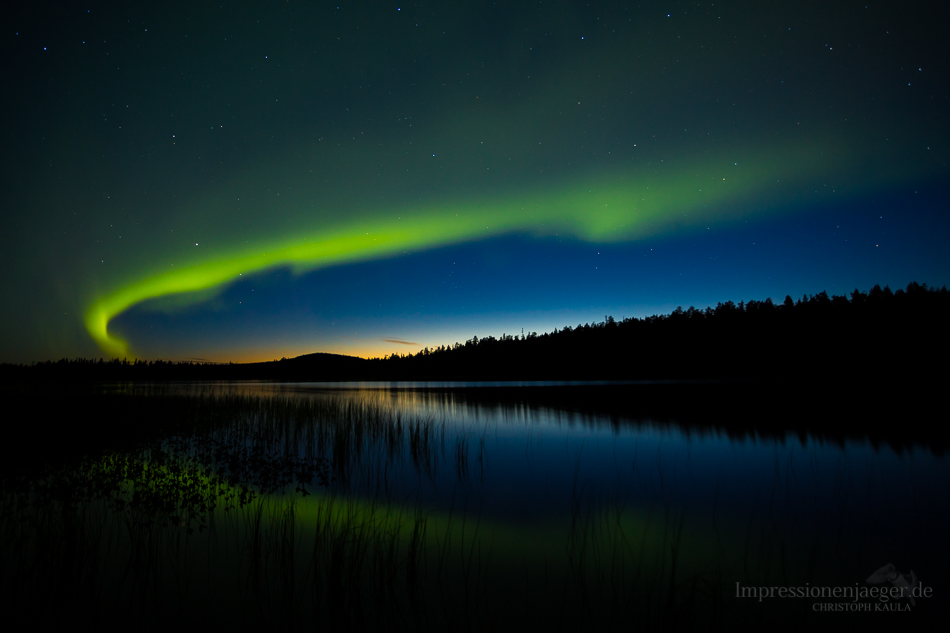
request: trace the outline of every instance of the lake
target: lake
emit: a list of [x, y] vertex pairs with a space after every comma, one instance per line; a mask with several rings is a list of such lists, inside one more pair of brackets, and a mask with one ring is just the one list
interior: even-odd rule
[[[815, 405], [796, 413], [788, 404], [751, 396], [760, 386], [670, 383], [212, 383], [113, 385], [74, 398], [103, 413], [98, 421], [117, 436], [136, 430], [129, 440], [106, 450], [58, 458], [34, 473], [7, 478], [4, 500], [4, 595], [40, 609], [64, 600], [87, 621], [145, 629], [177, 622], [234, 627], [351, 630], [481, 630], [515, 627], [702, 630], [713, 628], [871, 628], [928, 624], [946, 616], [950, 474], [943, 443], [901, 433], [902, 419], [868, 421], [875, 429], [894, 427], [892, 435], [860, 434], [861, 424]], [[869, 595], [868, 591], [900, 590], [904, 581], [917, 595]], [[889, 563], [894, 570], [880, 585], [866, 580]]]

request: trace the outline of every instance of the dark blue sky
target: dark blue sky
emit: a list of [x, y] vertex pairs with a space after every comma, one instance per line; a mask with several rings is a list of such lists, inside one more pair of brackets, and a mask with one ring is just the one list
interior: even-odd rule
[[948, 56], [944, 15], [934, 3], [841, 2], [587, 3], [582, 2], [290, 3], [18, 4], [4, 28], [2, 174], [2, 264], [0, 361], [120, 354], [147, 358], [257, 360], [322, 351], [378, 356], [506, 332], [542, 331], [611, 316], [641, 316], [692, 305], [869, 288], [873, 285], [948, 284]]
[[[607, 313], [618, 318], [669, 312], [677, 306], [707, 307], [720, 301], [794, 297], [826, 290], [830, 294], [845, 294], [877, 284], [902, 287], [912, 280], [943, 283], [947, 267], [946, 238], [950, 233], [947, 191], [934, 185], [881, 194], [837, 205], [821, 205], [768, 221], [745, 223], [730, 228], [638, 242], [598, 244], [566, 239], [507, 236], [299, 275], [281, 268], [231, 285], [220, 296], [192, 306], [157, 311], [147, 303], [122, 315], [114, 324], [132, 340], [147, 342], [146, 357], [172, 353], [179, 357], [203, 358], [233, 341], [242, 341], [252, 356], [262, 350], [289, 356], [301, 349], [341, 350], [377, 348], [406, 352], [481, 336], [541, 331], [603, 319]], [[326, 346], [326, 340], [339, 341], [339, 347]]]

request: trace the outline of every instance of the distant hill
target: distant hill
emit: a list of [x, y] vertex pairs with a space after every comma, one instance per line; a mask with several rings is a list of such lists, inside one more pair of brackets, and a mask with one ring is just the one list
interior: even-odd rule
[[342, 355], [319, 353], [266, 362], [238, 364], [73, 359], [27, 365], [0, 365], [0, 378], [6, 381], [139, 381], [248, 380], [309, 381], [395, 380], [569, 380], [772, 379], [793, 380], [819, 378], [841, 381], [903, 379], [937, 379], [947, 374], [950, 309], [950, 292], [916, 283], [896, 292], [876, 286], [866, 293], [856, 290], [848, 296], [830, 296], [824, 292], [794, 300], [788, 296], [779, 304], [771, 301], [727, 302], [701, 310], [678, 308], [670, 314], [620, 320], [607, 316], [603, 322], [567, 326], [549, 333], [478, 338], [413, 354], [370, 360]]
[[181, 381], [260, 380], [315, 381], [360, 380], [367, 370], [371, 361], [356, 357], [325, 353], [313, 353], [294, 358], [252, 363], [219, 363], [129, 360], [114, 359], [110, 360], [81, 358], [42, 362], [27, 366], [6, 364], [0, 366], [0, 379], [7, 381], [25, 381], [58, 380], [107, 382], [122, 381]]
[[270, 379], [304, 381], [324, 381], [357, 380], [366, 373], [369, 367], [369, 360], [357, 357], [326, 353], [312, 353], [292, 358], [267, 362], [232, 365], [237, 373], [245, 373], [250, 377], [265, 376]]

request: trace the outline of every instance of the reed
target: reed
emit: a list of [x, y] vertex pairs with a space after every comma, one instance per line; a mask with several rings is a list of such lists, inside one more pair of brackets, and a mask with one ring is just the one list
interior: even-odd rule
[[[125, 401], [118, 411], [164, 411], [163, 431], [121, 451], [109, 451], [4, 480], [0, 521], [0, 594], [4, 603], [36, 614], [39, 622], [147, 630], [212, 627], [239, 630], [355, 630], [457, 631], [511, 629], [703, 630], [755, 628], [776, 618], [799, 627], [816, 625], [801, 603], [742, 604], [730, 599], [732, 585], [803, 584], [831, 577], [817, 562], [829, 547], [818, 534], [792, 522], [812, 497], [806, 485], [794, 488], [780, 474], [763, 506], [787, 508], [785, 516], [753, 508], [745, 523], [713, 506], [711, 512], [690, 507], [667, 480], [659, 461], [651, 468], [634, 463], [629, 477], [611, 489], [589, 488], [576, 472], [568, 513], [540, 522], [507, 521], [483, 513], [471, 491], [490, 466], [485, 430], [452, 427], [445, 421], [395, 410], [383, 400], [170, 391], [152, 387], [102, 396]], [[403, 479], [410, 472], [426, 485], [453, 479], [457, 494], [447, 508], [425, 503], [422, 494], [406, 495]], [[657, 482], [653, 498], [643, 498], [646, 480]], [[840, 516], [847, 516], [848, 495], [840, 495]], [[848, 471], [840, 470], [838, 486], [848, 486]]]

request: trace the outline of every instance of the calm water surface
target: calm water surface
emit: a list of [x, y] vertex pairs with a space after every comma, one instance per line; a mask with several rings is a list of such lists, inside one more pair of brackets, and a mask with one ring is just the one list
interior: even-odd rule
[[[950, 464], [945, 457], [921, 446], [899, 450], [857, 439], [840, 442], [823, 441], [816, 435], [777, 437], [753, 433], [737, 438], [716, 427], [653, 421], [636, 415], [636, 402], [630, 403], [629, 414], [566, 410], [494, 396], [505, 389], [540, 388], [562, 392], [577, 388], [581, 383], [260, 383], [187, 385], [182, 390], [350, 401], [385, 408], [403, 425], [425, 422], [424, 441], [396, 447], [368, 444], [358, 461], [366, 466], [346, 483], [347, 493], [359, 497], [383, 495], [388, 502], [516, 525], [553, 525], [575, 520], [581, 508], [618, 508], [668, 521], [678, 520], [684, 528], [727, 545], [749, 548], [752, 540], [780, 540], [783, 555], [811, 556], [816, 567], [835, 558], [857, 582], [890, 561], [902, 569], [924, 570], [932, 581], [946, 580]], [[629, 383], [596, 383], [615, 400]], [[815, 430], [828, 422], [812, 411]], [[770, 423], [767, 414], [762, 417], [763, 429]]]
[[[55, 604], [107, 628], [145, 619], [170, 625], [184, 620], [256, 631], [280, 621], [282, 630], [540, 630], [711, 630], [814, 630], [922, 628], [944, 619], [947, 610], [950, 519], [950, 467], [941, 442], [931, 442], [920, 420], [838, 408], [835, 414], [802, 396], [799, 413], [783, 398], [713, 383], [258, 383], [119, 384], [80, 398], [54, 393], [67, 408], [97, 410], [119, 430], [138, 420], [144, 443], [72, 462], [46, 480], [3, 492], [0, 595], [45, 614]], [[814, 612], [811, 601], [751, 601], [734, 595], [740, 585], [868, 587], [866, 578], [888, 563], [934, 590], [905, 620]], [[244, 485], [257, 490], [235, 505]]]

